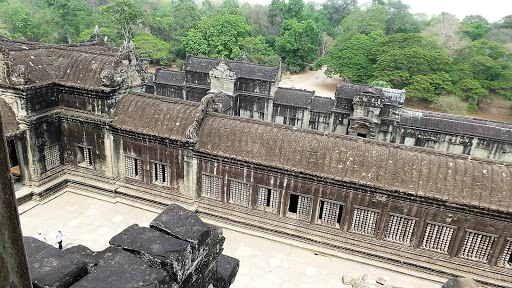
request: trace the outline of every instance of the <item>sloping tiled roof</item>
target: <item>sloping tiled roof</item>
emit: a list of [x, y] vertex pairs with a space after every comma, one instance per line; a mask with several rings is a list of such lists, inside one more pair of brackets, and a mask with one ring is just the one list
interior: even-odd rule
[[428, 130], [432, 130], [462, 135], [473, 136], [496, 139], [508, 142], [512, 142], [512, 124], [508, 123], [483, 119], [426, 111], [403, 108], [400, 113], [400, 120], [398, 125], [418, 128]]
[[17, 120], [14, 112], [9, 105], [4, 99], [0, 98], [0, 110], [1, 120], [4, 127], [4, 132], [6, 136], [9, 136], [14, 134], [20, 130], [18, 121]]
[[395, 144], [389, 144], [361, 138], [337, 135], [287, 126], [215, 114], [207, 118], [200, 129], [196, 149], [203, 152], [311, 174], [320, 177], [326, 177], [354, 183], [366, 184], [398, 193], [414, 195], [442, 200], [448, 199], [454, 203], [462, 205], [473, 205], [512, 213], [512, 166], [485, 160], [474, 160], [466, 156], [447, 154], [426, 149]]
[[377, 94], [381, 94], [382, 90], [382, 88], [364, 84], [340, 83], [336, 88], [335, 94], [335, 98], [346, 98], [353, 99], [355, 94], [369, 91]]
[[316, 96], [312, 98], [311, 109], [311, 111], [318, 112], [329, 112], [334, 108], [335, 104], [335, 100], [331, 98], [325, 97]]
[[274, 103], [283, 105], [299, 107], [307, 107], [314, 95], [314, 91], [304, 90], [303, 89], [285, 88], [280, 87], [276, 89], [274, 99]]
[[8, 40], [4, 38], [0, 40], [0, 46], [7, 50], [13, 61], [11, 68], [21, 65], [25, 66], [28, 80], [28, 84], [55, 82], [94, 89], [98, 88], [103, 89], [100, 78], [101, 72], [108, 69], [112, 69], [116, 54], [111, 52], [109, 48], [101, 46], [96, 46], [89, 44], [68, 46], [62, 45], [56, 45]]
[[[236, 73], [237, 77], [244, 78], [268, 81], [275, 81], [279, 78], [279, 66], [269, 66], [251, 63], [243, 60], [235, 60], [233, 61], [226, 61], [228, 66]], [[184, 70], [204, 73], [208, 73], [218, 65], [223, 60], [214, 58], [199, 57], [191, 55], [188, 55], [184, 63]]]
[[165, 69], [158, 68], [155, 73], [155, 76], [154, 83], [160, 84], [179, 85], [183, 85], [185, 82], [185, 73], [181, 71], [176, 71]]
[[187, 71], [199, 72], [204, 73], [208, 73], [215, 67], [220, 63], [221, 59], [210, 58], [194, 56], [195, 55], [187, 55], [187, 56], [184, 62], [184, 70]]
[[269, 66], [250, 63], [245, 62], [241, 61], [229, 61], [230, 66], [236, 73], [237, 77], [243, 78], [260, 80], [269, 81], [273, 82], [277, 80], [278, 77], [279, 67], [275, 66]]
[[140, 93], [131, 92], [121, 98], [117, 106], [112, 124], [115, 127], [126, 130], [145, 134], [186, 141], [186, 134], [187, 130], [192, 123], [199, 109], [199, 103], [187, 101], [166, 97]]

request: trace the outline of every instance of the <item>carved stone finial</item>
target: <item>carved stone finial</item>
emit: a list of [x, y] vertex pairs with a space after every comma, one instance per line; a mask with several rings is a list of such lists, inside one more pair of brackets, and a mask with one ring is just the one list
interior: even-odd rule
[[222, 104], [217, 101], [218, 92], [217, 94], [210, 93], [203, 97], [197, 114], [192, 125], [188, 128], [186, 136], [189, 140], [197, 141], [198, 137], [198, 132], [204, 121], [209, 114], [215, 112], [222, 112]]
[[244, 51], [243, 53], [239, 58], [238, 56], [237, 61], [247, 63], [252, 63], [252, 62], [248, 56]]

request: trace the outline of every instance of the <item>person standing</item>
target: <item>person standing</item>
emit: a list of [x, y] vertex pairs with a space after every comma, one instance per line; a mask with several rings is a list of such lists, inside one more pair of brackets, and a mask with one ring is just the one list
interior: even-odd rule
[[62, 228], [59, 228], [57, 231], [56, 237], [55, 237], [57, 245], [58, 243], [58, 247], [61, 251], [62, 249], [62, 243], [63, 235]]

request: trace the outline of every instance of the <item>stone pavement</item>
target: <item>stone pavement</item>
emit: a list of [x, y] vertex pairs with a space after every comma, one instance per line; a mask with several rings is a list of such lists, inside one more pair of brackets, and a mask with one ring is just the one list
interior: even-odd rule
[[[341, 277], [347, 275], [352, 278], [361, 276], [366, 273], [372, 282], [379, 277], [388, 278], [388, 284], [400, 287], [439, 288], [446, 279], [427, 275], [402, 268], [385, 265], [388, 269], [338, 257], [318, 255], [306, 249], [224, 228], [225, 243], [224, 254], [240, 259], [240, 269], [232, 287], [240, 288], [263, 287], [267, 288], [278, 287], [298, 287], [302, 288], [317, 287], [327, 288], [334, 287], [350, 287], [342, 284]], [[20, 206], [21, 227], [25, 236], [34, 236], [38, 230], [42, 230], [50, 244], [54, 245], [56, 232], [59, 227], [64, 229], [64, 249], [75, 245], [82, 244], [96, 251], [106, 248], [110, 239], [127, 227], [135, 223], [145, 227], [159, 214], [124, 204], [105, 201], [69, 192], [67, 192], [50, 201], [30, 208], [34, 203], [27, 203]], [[419, 277], [427, 277], [435, 281]], [[407, 274], [421, 276], [416, 277]]]

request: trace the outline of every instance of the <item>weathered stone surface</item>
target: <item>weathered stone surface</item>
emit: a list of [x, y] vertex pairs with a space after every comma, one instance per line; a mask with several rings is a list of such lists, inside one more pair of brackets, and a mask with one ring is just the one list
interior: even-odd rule
[[84, 261], [37, 239], [32, 237], [24, 237], [23, 241], [24, 243], [29, 264], [30, 274], [34, 287], [44, 287], [61, 288], [68, 287], [82, 278], [88, 273], [87, 263]]
[[[8, 150], [5, 141], [3, 122], [3, 115], [0, 115], [0, 209], [0, 287], [30, 287], [29, 270], [26, 257], [24, 250], [20, 225], [13, 186], [11, 178], [10, 167], [8, 160]], [[2, 112], [0, 107], [0, 114]]]
[[443, 284], [442, 288], [477, 288], [481, 287], [477, 282], [472, 279], [468, 278], [452, 278]]
[[143, 287], [148, 288], [171, 287], [175, 286], [170, 277], [164, 270], [151, 267], [135, 255], [125, 251], [119, 247], [115, 249], [110, 249], [104, 260], [88, 275], [72, 286], [74, 288], [95, 288], [99, 287], [120, 288], [128, 288]]
[[173, 236], [191, 243], [195, 246], [203, 245], [210, 235], [211, 232], [208, 226], [194, 213], [176, 204], [172, 204], [168, 207], [151, 222], [150, 227], [159, 230], [163, 231]]
[[70, 255], [75, 257], [86, 262], [88, 267], [89, 272], [90, 271], [99, 264], [99, 256], [101, 252], [95, 252], [88, 248], [88, 247], [81, 245], [77, 245], [68, 248], [64, 250], [67, 255]]
[[234, 281], [239, 268], [240, 261], [238, 259], [222, 254], [217, 260], [216, 284], [219, 285], [217, 287], [229, 287]]
[[187, 269], [191, 266], [191, 249], [189, 243], [172, 237], [156, 230], [145, 227], [141, 227], [137, 224], [133, 224], [115, 236], [110, 241], [110, 245], [114, 245], [125, 249], [139, 256], [145, 262], [152, 267], [165, 269], [174, 278], [176, 282], [181, 282]]

